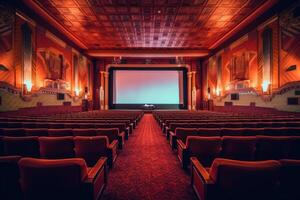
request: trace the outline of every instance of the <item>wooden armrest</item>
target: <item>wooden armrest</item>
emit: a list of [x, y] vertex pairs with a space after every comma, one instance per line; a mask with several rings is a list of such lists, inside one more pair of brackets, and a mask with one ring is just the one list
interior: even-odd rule
[[117, 157], [117, 148], [118, 142], [119, 141], [115, 140], [109, 145], [107, 150], [108, 150], [107, 154], [108, 160], [108, 164], [111, 169], [113, 166], [113, 164]]
[[117, 140], [113, 140], [113, 141], [108, 147], [108, 148], [113, 149], [117, 147], [118, 141]]
[[201, 176], [205, 184], [212, 184], [214, 183], [213, 180], [211, 180], [208, 172], [207, 171], [199, 161], [196, 157], [192, 157], [190, 158], [192, 165], [195, 169]]
[[175, 136], [175, 133], [172, 131], [168, 132], [170, 133], [170, 136]]
[[182, 142], [183, 141], [178, 139], [177, 142], [178, 147], [180, 147], [182, 149], [186, 149], [187, 148], [186, 145]]
[[103, 166], [105, 169], [106, 165], [107, 159], [106, 157], [101, 157], [93, 167], [89, 170], [87, 180], [86, 178], [85, 182], [93, 182], [95, 179], [97, 175], [100, 171]]

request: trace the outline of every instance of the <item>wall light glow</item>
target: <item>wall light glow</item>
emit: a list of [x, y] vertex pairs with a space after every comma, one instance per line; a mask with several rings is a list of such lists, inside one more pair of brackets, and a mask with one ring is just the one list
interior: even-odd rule
[[25, 80], [24, 83], [26, 87], [26, 90], [29, 92], [31, 92], [32, 88], [32, 82], [28, 80]]
[[263, 92], [267, 92], [270, 84], [270, 82], [266, 80], [264, 82], [263, 80], [262, 86], [262, 90]]
[[75, 96], [79, 96], [81, 89], [77, 88], [75, 88], [74, 93], [75, 91]]

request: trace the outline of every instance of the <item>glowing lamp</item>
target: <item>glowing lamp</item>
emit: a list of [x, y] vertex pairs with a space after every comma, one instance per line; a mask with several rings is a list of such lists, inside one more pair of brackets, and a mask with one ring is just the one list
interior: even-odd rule
[[79, 94], [81, 90], [78, 88], [77, 88], [73, 91], [75, 92], [75, 96], [79, 96]]
[[32, 88], [32, 82], [28, 80], [25, 80], [24, 83], [26, 87], [26, 90], [29, 92], [31, 92]]
[[266, 80], [264, 82], [263, 80], [262, 86], [262, 90], [263, 92], [267, 92], [270, 84], [270, 82]]
[[221, 89], [220, 88], [216, 88], [216, 91], [215, 92], [217, 96], [220, 96], [221, 94]]

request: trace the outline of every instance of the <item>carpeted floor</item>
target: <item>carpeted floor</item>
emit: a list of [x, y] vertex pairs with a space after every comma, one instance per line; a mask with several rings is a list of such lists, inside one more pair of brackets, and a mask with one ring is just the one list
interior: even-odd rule
[[167, 141], [161, 132], [160, 128], [151, 114], [145, 114], [138, 126], [125, 144], [125, 147], [118, 157], [114, 167], [109, 173], [108, 184], [104, 192], [102, 199], [109, 200], [175, 200], [192, 200], [196, 198], [190, 185], [190, 177], [181, 168], [175, 152], [172, 151]]

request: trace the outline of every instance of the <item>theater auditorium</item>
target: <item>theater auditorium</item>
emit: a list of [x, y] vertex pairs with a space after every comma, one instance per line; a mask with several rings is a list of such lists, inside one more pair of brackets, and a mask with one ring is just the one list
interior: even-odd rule
[[300, 0], [0, 0], [0, 200], [300, 200]]

